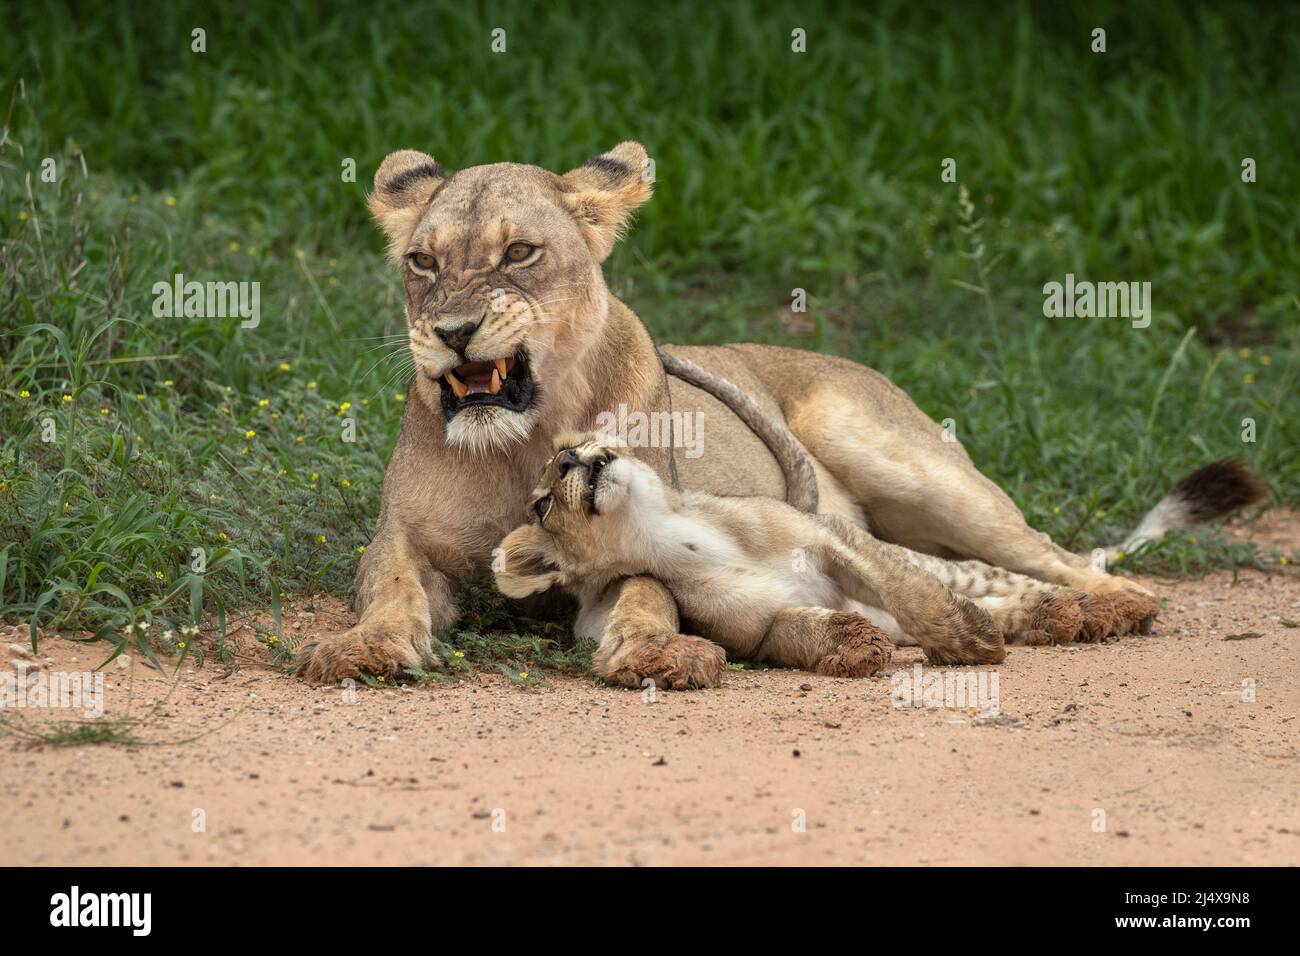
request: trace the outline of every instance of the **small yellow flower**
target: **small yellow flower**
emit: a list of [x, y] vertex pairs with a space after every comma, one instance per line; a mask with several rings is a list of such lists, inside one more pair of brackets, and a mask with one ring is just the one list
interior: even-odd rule
[[271, 634], [273, 635], [268, 635], [267, 640], [268, 644], [273, 645], [277, 644], [280, 641], [277, 635]]
[[177, 643], [178, 648], [184, 650], [187, 646], [186, 642], [182, 641]]
[[162, 383], [164, 387], [171, 387], [175, 384], [173, 380], [168, 379]]
[[238, 252], [240, 247], [238, 241], [231, 241], [228, 246], [229, 250], [232, 252]]
[[279, 419], [280, 415], [278, 412], [272, 412], [271, 417], [273, 421]]
[[337, 266], [337, 259], [332, 258], [328, 260], [328, 264], [331, 269]]
[[341, 481], [342, 487], [346, 488], [350, 487], [350, 481], [346, 478]]
[[108, 415], [110, 411], [106, 408], [101, 408], [99, 411], [101, 415]]
[[315, 482], [318, 480], [319, 476], [318, 472], [313, 471], [311, 474], [310, 479], [311, 482]]
[[23, 389], [25, 390], [20, 391], [19, 396], [22, 400], [30, 397], [30, 391]]
[[228, 541], [229, 538], [226, 532], [222, 531], [218, 533], [219, 539], [223, 541]]
[[265, 399], [261, 399], [257, 402], [259, 407], [267, 407], [269, 404], [269, 400]]
[[356, 549], [356, 553], [360, 554], [364, 554], [366, 549], [365, 546], [358, 546]]
[[339, 413], [344, 412], [352, 407], [351, 402], [346, 402], [341, 403], [339, 407]]
[[257, 251], [257, 246], [249, 246], [246, 251], [249, 256], [256, 255]]
[[1097, 513], [1097, 517], [1102, 518], [1106, 517], [1106, 511], [1104, 510], [1099, 510]]
[[304, 251], [300, 249], [294, 251], [295, 257], [300, 260], [304, 260], [306, 256]]
[[1059, 514], [1061, 513], [1061, 509], [1058, 505], [1053, 508], [1053, 514]]
[[385, 677], [381, 675], [377, 677], [377, 681], [381, 683], [385, 681]]
[[254, 438], [256, 435], [256, 431], [249, 429], [244, 434], [245, 438], [250, 439]]
[[132, 193], [129, 199], [130, 203], [137, 203], [139, 199], [138, 194]]
[[1116, 560], [1120, 561], [1124, 560], [1126, 553], [1121, 550], [1116, 552]]
[[1255, 380], [1255, 377], [1253, 373], [1248, 373], [1243, 377], [1244, 384], [1249, 385], [1253, 384]]
[[245, 455], [245, 456], [249, 454], [251, 449], [247, 446], [244, 446], [241, 450], [241, 455]]
[[28, 215], [26, 211], [19, 211], [18, 215], [19, 221], [25, 221], [28, 219]]
[[168, 195], [165, 200], [165, 205], [174, 207], [178, 203], [174, 196]]
[[146, 396], [141, 393], [137, 393], [134, 398], [138, 401], [143, 401]]
[[317, 382], [313, 380], [308, 382], [306, 387], [310, 390], [315, 390], [317, 387]]
[[405, 395], [401, 393], [396, 393], [394, 396], [395, 400], [400, 403], [405, 401]]
[[1267, 355], [1260, 355], [1259, 359], [1260, 365], [1267, 366], [1271, 365], [1271, 356]]
[[290, 363], [283, 362], [279, 364], [279, 369], [283, 372], [287, 372], [291, 371], [291, 367]]
[[300, 445], [304, 444], [305, 440], [304, 436], [296, 436], [295, 443]]
[[519, 676], [521, 679], [525, 679], [528, 677], [528, 673], [525, 670], [524, 672], [520, 672]]
[[1280, 556], [1278, 560], [1280, 565], [1285, 565], [1289, 563], [1287, 556]]
[[317, 542], [322, 544], [326, 542], [326, 536], [322, 534], [318, 534], [316, 537]]
[[69, 403], [73, 401], [73, 397], [65, 393], [62, 397], [62, 402]]
[[454, 657], [459, 658], [464, 658], [465, 655], [463, 651], [456, 650], [458, 651], [454, 651]]
[[1189, 539], [1188, 539], [1191, 544], [1196, 544], [1197, 540], [1198, 539], [1194, 536], [1189, 536]]
[[155, 570], [154, 573], [155, 578], [160, 581], [164, 580], [164, 573], [160, 570]]
[[1249, 359], [1252, 354], [1252, 349], [1244, 347], [1239, 349], [1238, 353], [1240, 358], [1245, 359]]

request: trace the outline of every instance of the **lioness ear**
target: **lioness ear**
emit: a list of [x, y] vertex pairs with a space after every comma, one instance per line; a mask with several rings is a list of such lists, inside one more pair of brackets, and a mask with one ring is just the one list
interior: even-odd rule
[[561, 581], [562, 577], [554, 548], [548, 535], [538, 525], [524, 525], [512, 532], [502, 541], [498, 555], [493, 564], [497, 588], [508, 597], [521, 598], [544, 591]]
[[605, 260], [622, 234], [632, 211], [649, 199], [652, 193], [654, 176], [653, 164], [644, 147], [635, 142], [626, 141], [603, 154], [591, 158], [582, 166], [560, 177], [566, 188], [563, 199], [579, 224], [595, 258], [601, 263]]
[[396, 261], [411, 237], [427, 204], [435, 191], [447, 179], [447, 175], [440, 165], [428, 154], [414, 150], [400, 150], [387, 156], [375, 174], [373, 191], [368, 198], [368, 207], [389, 238], [389, 256]]

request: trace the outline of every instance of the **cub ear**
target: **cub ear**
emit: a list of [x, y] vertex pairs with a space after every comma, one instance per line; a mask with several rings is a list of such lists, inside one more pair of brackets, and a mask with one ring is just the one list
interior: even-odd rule
[[598, 263], [605, 260], [624, 231], [631, 213], [650, 198], [653, 190], [654, 166], [644, 147], [635, 142], [625, 141], [604, 154], [592, 157], [582, 166], [564, 175], [561, 180], [565, 187], [564, 201], [580, 225], [591, 250]]
[[511, 532], [503, 541], [493, 563], [497, 588], [510, 598], [521, 598], [544, 591], [556, 584], [564, 583], [558, 562], [558, 555], [548, 535], [538, 525], [524, 525]]
[[437, 189], [448, 177], [442, 167], [428, 154], [414, 150], [399, 150], [388, 155], [377, 170], [374, 179], [374, 190], [368, 198], [368, 205], [375, 218], [388, 236], [390, 258], [397, 260], [419, 222], [425, 207]]

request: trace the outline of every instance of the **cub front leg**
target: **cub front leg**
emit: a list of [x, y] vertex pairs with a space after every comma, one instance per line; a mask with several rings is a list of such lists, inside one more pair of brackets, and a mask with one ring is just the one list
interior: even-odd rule
[[348, 631], [320, 636], [297, 650], [297, 674], [314, 683], [333, 683], [365, 672], [378, 677], [393, 678], [406, 669], [441, 665], [432, 646], [432, 633], [446, 631], [456, 620], [451, 581], [401, 535], [381, 528], [363, 557], [358, 571], [356, 604], [362, 619]]
[[891, 661], [893, 646], [884, 631], [859, 614], [816, 607], [789, 607], [778, 612], [755, 655], [758, 660], [783, 666], [799, 668], [830, 676], [865, 677], [875, 674]]
[[613, 585], [618, 592], [593, 658], [593, 667], [598, 676], [613, 685], [640, 688], [650, 681], [662, 688], [682, 689], [715, 687], [721, 683], [726, 654], [720, 646], [704, 639], [679, 633], [680, 619], [673, 595], [659, 582], [649, 577], [632, 577]]

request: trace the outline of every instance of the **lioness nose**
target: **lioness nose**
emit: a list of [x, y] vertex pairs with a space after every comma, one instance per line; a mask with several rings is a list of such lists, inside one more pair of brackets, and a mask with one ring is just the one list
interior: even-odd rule
[[457, 327], [450, 328], [435, 327], [435, 333], [445, 345], [458, 353], [462, 354], [470, 339], [479, 326], [475, 323], [467, 322]]

